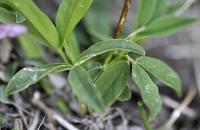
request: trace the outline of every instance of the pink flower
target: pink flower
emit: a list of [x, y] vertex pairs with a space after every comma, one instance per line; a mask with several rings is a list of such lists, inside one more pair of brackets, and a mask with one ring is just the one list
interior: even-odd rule
[[0, 39], [9, 38], [14, 38], [21, 35], [26, 33], [27, 32], [27, 28], [24, 26], [20, 24], [0, 24]]

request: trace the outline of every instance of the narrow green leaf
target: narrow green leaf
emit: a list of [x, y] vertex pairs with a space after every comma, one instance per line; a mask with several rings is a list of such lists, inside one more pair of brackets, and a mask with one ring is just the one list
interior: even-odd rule
[[178, 2], [173, 4], [168, 5], [167, 9], [166, 14], [173, 14], [174, 13], [183, 6], [185, 2], [184, 1], [180, 1], [182, 2]]
[[151, 20], [153, 16], [155, 11], [156, 11], [157, 0], [140, 0], [138, 1], [139, 3], [137, 17], [136, 22], [135, 29], [137, 29], [141, 27], [146, 25]]
[[26, 59], [31, 59], [42, 58], [44, 55], [42, 48], [39, 44], [38, 45], [36, 40], [31, 37], [28, 36], [28, 35], [25, 35], [21, 36], [18, 38], [21, 46], [22, 46]]
[[135, 43], [127, 40], [106, 40], [108, 41], [104, 41], [96, 44], [92, 46], [81, 54], [79, 59], [78, 59], [76, 63], [77, 65], [82, 63], [92, 58], [105, 53], [108, 52], [118, 50], [125, 51], [129, 51], [133, 53], [135, 53], [141, 55], [145, 55], [145, 53], [144, 49]]
[[3, 85], [0, 85], [0, 103], [6, 101], [7, 99], [5, 92], [5, 88], [7, 88]]
[[86, 13], [88, 10], [90, 6], [93, 1], [94, 0], [62, 0], [62, 2], [59, 7], [56, 19], [56, 26], [58, 30], [61, 37], [61, 42], [65, 41], [63, 40], [68, 40], [68, 39], [71, 34], [73, 30], [77, 24], [82, 18]]
[[111, 1], [105, 0], [94, 0], [94, 1], [91, 7], [84, 20], [86, 24], [87, 28], [87, 30], [95, 39], [100, 40], [104, 40], [109, 39], [110, 36], [111, 38], [112, 27], [111, 29], [112, 24], [111, 19], [111, 8], [112, 4]]
[[56, 29], [54, 25], [46, 15], [42, 12], [40, 10], [33, 2], [34, 1], [28, 0], [6, 0], [5, 3], [7, 5], [12, 7], [21, 13], [24, 17], [31, 22], [31, 23], [41, 34], [49, 43], [53, 48], [57, 50], [60, 46], [59, 36]]
[[[0, 7], [0, 23], [16, 23], [17, 21], [20, 22], [16, 19], [16, 15], [15, 13], [8, 10], [4, 8]], [[37, 39], [38, 44], [39, 43], [43, 43], [45, 46], [47, 42], [41, 35], [33, 26], [29, 21], [26, 21], [22, 23], [28, 28], [28, 33], [32, 38]]]
[[26, 33], [30, 36], [28, 37], [33, 37], [31, 38], [35, 40], [33, 41], [37, 41], [38, 44], [41, 44], [45, 46], [51, 47], [50, 43], [49, 45], [48, 42], [40, 33], [31, 23], [31, 21], [30, 23], [27, 19], [23, 24], [28, 28], [28, 33]]
[[154, 14], [152, 20], [152, 21], [160, 17], [161, 16], [163, 16], [167, 10], [168, 0], [157, 0], [156, 5], [156, 11], [155, 9]]
[[119, 101], [127, 101], [131, 99], [132, 94], [131, 90], [127, 87], [125, 87], [123, 91], [119, 97], [118, 98]]
[[6, 94], [9, 95], [17, 93], [27, 88], [31, 85], [37, 82], [49, 74], [52, 73], [68, 70], [72, 68], [72, 66], [67, 64], [52, 64], [48, 65], [40, 67], [31, 67], [25, 68], [21, 70], [13, 77], [12, 78], [9, 82], [6, 89]]
[[181, 93], [181, 82], [179, 77], [177, 73], [173, 70], [166, 64], [160, 60], [150, 57], [142, 57], [137, 59], [137, 62], [141, 65], [154, 76], [162, 82], [170, 87], [176, 91], [179, 96]]
[[99, 94], [96, 89], [95, 85], [93, 84], [91, 79], [88, 74], [87, 71], [82, 68], [77, 66], [78, 67], [76, 67], [70, 71], [68, 79], [69, 79], [69, 83], [71, 84], [73, 91], [73, 92], [80, 100], [84, 102], [90, 107], [94, 110], [98, 112], [102, 112], [104, 111], [104, 107], [103, 106], [102, 101]]
[[166, 35], [170, 35], [175, 33], [193, 24], [196, 20], [193, 18], [182, 16], [165, 16], [161, 17], [156, 20], [147, 26], [144, 32], [140, 33], [143, 35], [156, 35], [161, 36]]
[[157, 115], [160, 112], [161, 108], [161, 99], [159, 95], [158, 87], [156, 85], [151, 79], [149, 76], [142, 67], [141, 67], [136, 63], [135, 62], [132, 66], [132, 77], [134, 81], [135, 82], [138, 89], [144, 102], [148, 108], [150, 112], [149, 116], [149, 120], [153, 120]]
[[0, 23], [15, 23], [16, 22], [15, 15], [15, 14], [11, 12], [4, 8], [0, 7]]
[[[0, 7], [0, 23], [17, 23], [17, 21], [19, 22], [16, 17], [16, 14], [15, 13], [8, 10], [4, 8]], [[26, 21], [23, 22], [23, 23], [28, 29], [28, 34], [32, 36], [33, 37], [39, 41], [36, 42], [43, 43], [45, 46], [47, 42], [41, 35], [33, 26], [30, 22], [26, 20]]]
[[105, 106], [109, 106], [117, 100], [120, 95], [123, 91], [126, 86], [126, 82], [128, 77], [129, 71], [129, 66], [127, 62], [125, 61], [121, 61], [119, 62], [118, 62], [108, 65], [103, 72], [95, 82], [96, 86], [97, 89], [103, 99], [103, 102]]

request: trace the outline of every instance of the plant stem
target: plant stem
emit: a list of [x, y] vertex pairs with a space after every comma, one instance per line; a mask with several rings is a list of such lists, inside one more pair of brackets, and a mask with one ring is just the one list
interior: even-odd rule
[[126, 40], [127, 38], [128, 40], [132, 38], [138, 34], [139, 33], [143, 32], [146, 28], [144, 26], [140, 28], [135, 31], [128, 36], [127, 36]]
[[146, 130], [152, 130], [146, 115], [143, 104], [142, 102], [138, 102], [138, 106], [140, 114], [141, 119]]
[[[126, 21], [126, 17], [128, 13], [131, 1], [132, 0], [125, 0], [124, 3], [124, 4], [121, 14], [120, 18], [118, 22], [116, 30], [113, 37], [116, 39], [118, 39], [119, 38], [125, 22]], [[105, 61], [104, 60], [104, 64], [107, 64], [112, 60], [113, 52], [110, 52], [107, 57]]]
[[62, 62], [69, 63], [69, 60], [68, 59], [62, 51], [59, 51], [58, 53], [62, 59], [64, 61]]
[[119, 38], [123, 27], [126, 20], [126, 16], [127, 16], [131, 1], [132, 0], [125, 0], [122, 12], [121, 11], [121, 15], [116, 29], [114, 36], [115, 39]]
[[184, 4], [184, 5], [174, 14], [178, 16], [183, 14], [188, 8], [190, 8], [193, 3], [197, 1], [195, 0], [187, 0]]

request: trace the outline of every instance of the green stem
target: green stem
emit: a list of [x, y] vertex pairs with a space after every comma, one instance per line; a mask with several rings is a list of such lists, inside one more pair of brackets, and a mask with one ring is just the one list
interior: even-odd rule
[[140, 114], [141, 119], [146, 130], [152, 130], [149, 122], [145, 112], [144, 107], [142, 102], [138, 102], [138, 106]]
[[146, 28], [144, 27], [142, 27], [138, 29], [132, 33], [128, 36], [126, 38], [127, 40], [131, 39], [139, 33], [144, 31]]
[[62, 51], [58, 51], [58, 53], [62, 59], [64, 61], [62, 62], [69, 63], [70, 63], [68, 59]]

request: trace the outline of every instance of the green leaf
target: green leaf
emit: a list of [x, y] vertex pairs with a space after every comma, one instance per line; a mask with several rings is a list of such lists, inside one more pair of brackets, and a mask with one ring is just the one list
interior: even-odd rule
[[139, 3], [137, 17], [136, 22], [135, 29], [137, 29], [143, 26], [144, 26], [149, 23], [149, 22], [152, 18], [154, 16], [154, 12], [156, 11], [157, 0], [140, 0], [138, 1]]
[[175, 3], [174, 4], [168, 5], [167, 9], [166, 14], [173, 14], [174, 13], [183, 6], [185, 2], [183, 1]]
[[78, 59], [80, 55], [80, 51], [78, 43], [74, 34], [72, 34], [69, 38], [66, 44], [64, 45], [66, 54], [70, 57], [73, 63]]
[[94, 0], [94, 1], [89, 11], [84, 20], [86, 24], [87, 28], [87, 30], [95, 39], [100, 40], [104, 40], [109, 39], [110, 36], [111, 38], [112, 27], [111, 29], [112, 24], [111, 19], [111, 9], [112, 3], [110, 1], [106, 0]]
[[149, 116], [149, 120], [153, 120], [157, 115], [160, 112], [161, 108], [161, 97], [160, 99], [158, 88], [154, 82], [153, 82], [149, 76], [142, 67], [141, 67], [136, 63], [135, 62], [132, 66], [132, 77], [140, 93], [144, 103], [145, 103], [148, 108], [150, 112]]
[[127, 101], [131, 99], [132, 94], [131, 90], [127, 87], [125, 87], [123, 91], [119, 97], [118, 98], [119, 101]]
[[18, 38], [21, 46], [22, 46], [26, 59], [30, 59], [43, 58], [44, 54], [42, 48], [38, 43], [37, 45], [37, 41], [31, 37], [28, 36], [28, 35], [25, 35], [21, 36]]
[[104, 111], [104, 107], [103, 106], [102, 101], [98, 92], [97, 92], [96, 88], [88, 74], [87, 71], [82, 68], [78, 66], [76, 67], [70, 71], [68, 79], [71, 86], [72, 86], [73, 92], [80, 100], [84, 102], [91, 108], [97, 112], [102, 112]]
[[145, 53], [144, 49], [135, 43], [127, 40], [106, 40], [108, 41], [104, 41], [96, 44], [92, 46], [81, 54], [79, 59], [77, 60], [76, 65], [81, 64], [86, 61], [92, 58], [105, 53], [112, 51], [118, 50], [125, 51], [129, 51], [133, 53], [136, 53], [140, 55], [145, 55]]
[[181, 93], [181, 82], [179, 77], [177, 73], [173, 70], [166, 64], [160, 60], [150, 57], [142, 57], [137, 59], [137, 62], [141, 65], [154, 76], [162, 82], [170, 87], [176, 91], [179, 96]]
[[59, 42], [59, 36], [57, 31], [54, 25], [46, 15], [42, 12], [40, 10], [33, 2], [34, 1], [28, 0], [6, 0], [5, 2], [7, 5], [12, 7], [21, 13], [24, 17], [31, 22], [31, 23], [37, 30], [49, 43], [53, 48], [57, 50], [61, 46]]
[[154, 20], [160, 17], [161, 16], [163, 16], [167, 10], [167, 6], [168, 0], [157, 0], [156, 9], [154, 12], [154, 14], [152, 20]]
[[48, 42], [40, 33], [27, 19], [23, 24], [28, 28], [28, 33], [26, 33], [30, 36], [28, 37], [33, 37], [31, 38], [35, 40], [33, 41], [37, 41], [38, 44], [41, 44], [48, 47], [51, 47], [49, 43], [48, 45]]
[[[0, 23], [17, 23], [17, 21], [19, 22], [16, 17], [16, 14], [15, 13], [8, 10], [4, 8], [0, 7]], [[42, 42], [45, 46], [47, 42], [46, 41], [41, 35], [33, 26], [30, 22], [26, 20], [26, 21], [23, 22], [23, 23], [28, 29], [28, 34], [35, 38], [35, 39], [39, 39], [38, 40], [37, 42], [41, 43]], [[20, 17], [22, 17], [21, 15]], [[19, 12], [18, 13], [19, 15]]]
[[71, 34], [73, 30], [77, 24], [82, 18], [86, 13], [88, 10], [90, 6], [93, 1], [94, 0], [62, 0], [62, 3], [61, 3], [57, 13], [56, 22], [56, 26], [59, 32], [61, 38], [61, 42], [65, 41], [63, 40], [68, 40], [68, 39]]
[[16, 22], [15, 15], [15, 14], [11, 12], [4, 8], [0, 7], [0, 23], [15, 23]]
[[147, 26], [144, 32], [140, 33], [143, 35], [156, 35], [161, 36], [166, 35], [170, 35], [175, 33], [193, 24], [196, 20], [193, 18], [182, 16], [165, 16], [161, 17], [156, 20]]
[[[0, 7], [0, 23], [16, 23], [19, 19], [17, 21], [16, 16], [16, 14], [15, 13], [8, 10], [4, 8]], [[22, 23], [28, 28], [28, 33], [32, 38], [37, 39], [37, 42], [42, 43], [43, 43], [45, 46], [47, 42], [46, 41], [41, 35], [33, 26], [30, 22], [26, 20], [26, 21]]]
[[6, 95], [5, 94], [5, 88], [7, 88], [3, 85], [0, 85], [0, 103], [6, 101], [7, 99]]
[[68, 64], [52, 64], [48, 65], [40, 67], [31, 67], [25, 68], [21, 70], [13, 77], [12, 78], [9, 82], [6, 89], [6, 94], [9, 95], [17, 93], [27, 88], [31, 85], [37, 82], [49, 74], [52, 73], [68, 70], [72, 68], [72, 66]]
[[118, 62], [108, 65], [103, 72], [96, 81], [95, 83], [98, 91], [103, 99], [104, 106], [109, 106], [118, 99], [118, 98], [123, 91], [126, 86], [126, 82], [128, 77], [129, 71], [129, 66], [127, 62], [125, 61], [122, 61]]
[[86, 62], [83, 64], [86, 69], [88, 72], [88, 73], [92, 79], [92, 81], [96, 81], [96, 80], [102, 72], [103, 71], [103, 67], [101, 63], [96, 61], [91, 60], [91, 61]]

